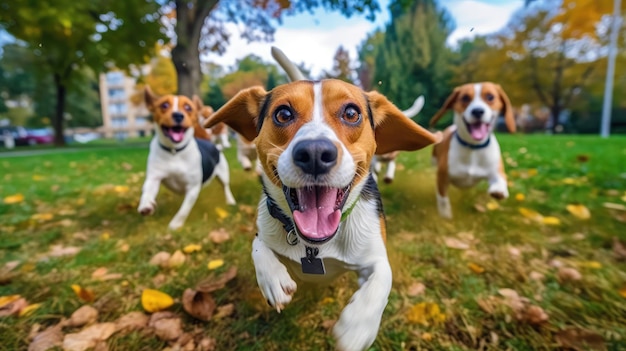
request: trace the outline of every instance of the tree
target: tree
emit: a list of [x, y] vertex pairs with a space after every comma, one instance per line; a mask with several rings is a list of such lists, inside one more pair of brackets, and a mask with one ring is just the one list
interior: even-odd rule
[[155, 48], [153, 44], [164, 37], [160, 30], [160, 5], [155, 2], [136, 2], [105, 0], [81, 1], [64, 0], [46, 1], [14, 0], [2, 2], [0, 6], [0, 27], [25, 44], [37, 59], [37, 65], [42, 72], [51, 75], [55, 90], [56, 102], [52, 122], [55, 132], [55, 145], [65, 145], [64, 134], [67, 91], [83, 68], [88, 67], [99, 73], [107, 65], [116, 65], [123, 68], [132, 63], [143, 62]]
[[408, 108], [420, 94], [426, 96], [426, 104], [419, 118], [422, 123], [436, 111], [449, 93], [450, 68], [452, 56], [451, 50], [446, 46], [446, 39], [453, 29], [454, 24], [449, 14], [442, 8], [438, 6], [435, 0], [419, 0], [405, 5], [402, 0], [390, 4], [391, 21], [387, 26], [380, 47], [367, 49], [374, 54], [374, 63], [372, 79], [369, 83], [391, 99], [395, 104], [402, 108]]
[[176, 45], [172, 52], [172, 58], [177, 70], [179, 94], [188, 95], [199, 94], [200, 90], [201, 76], [200, 53], [213, 52], [224, 53], [230, 35], [224, 26], [228, 22], [245, 24], [241, 36], [251, 41], [272, 39], [275, 24], [281, 22], [283, 16], [308, 11], [321, 6], [329, 10], [339, 11], [347, 17], [359, 13], [366, 13], [369, 19], [373, 19], [375, 12], [379, 10], [378, 0], [251, 0], [229, 1], [207, 0], [175, 0], [169, 5], [175, 13], [175, 23], [171, 23], [176, 36]]
[[384, 32], [377, 29], [377, 30], [369, 34], [362, 44], [357, 48], [360, 64], [357, 69], [357, 74], [359, 82], [362, 88], [367, 91], [372, 90], [375, 82], [374, 81], [375, 59], [377, 54], [377, 50], [381, 48], [384, 40]]
[[354, 83], [352, 76], [353, 76], [353, 71], [351, 67], [351, 62], [349, 52], [341, 46], [337, 50], [334, 56], [333, 60], [333, 67], [331, 71], [324, 74], [327, 78], [332, 78], [341, 80], [350, 83]]
[[220, 78], [218, 84], [222, 94], [226, 99], [230, 99], [239, 91], [247, 87], [255, 85], [268, 86], [271, 78], [272, 84], [277, 85], [288, 82], [286, 78], [283, 74], [279, 73], [278, 67], [272, 63], [266, 63], [259, 57], [255, 55], [249, 55], [237, 61], [237, 68], [232, 72]]

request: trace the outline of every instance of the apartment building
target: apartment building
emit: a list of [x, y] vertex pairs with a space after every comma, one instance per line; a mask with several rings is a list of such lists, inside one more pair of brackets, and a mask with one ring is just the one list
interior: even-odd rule
[[153, 131], [152, 125], [149, 119], [149, 112], [144, 104], [136, 105], [131, 101], [131, 97], [135, 92], [135, 79], [124, 74], [124, 72], [116, 70], [100, 74], [99, 79], [100, 96], [102, 113], [103, 127], [98, 129], [102, 131], [104, 138], [114, 138], [122, 140], [128, 138], [152, 135]]

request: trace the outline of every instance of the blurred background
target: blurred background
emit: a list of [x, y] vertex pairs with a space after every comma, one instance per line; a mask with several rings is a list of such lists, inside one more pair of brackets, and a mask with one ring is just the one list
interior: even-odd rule
[[[416, 121], [424, 126], [457, 84], [487, 80], [501, 84], [512, 100], [519, 130], [528, 133], [600, 133], [603, 103], [608, 104], [610, 134], [626, 133], [626, 27], [623, 20], [626, 1], [566, 0], [258, 0], [223, 1], [214, 0], [52, 1], [6, 0], [0, 1], [0, 149], [24, 145], [82, 143], [98, 139], [128, 140], [148, 137], [153, 133], [149, 115], [142, 101], [142, 88], [149, 84], [157, 94], [177, 93], [200, 96], [204, 102], [216, 109], [241, 89], [258, 84], [270, 89], [288, 80], [269, 55], [271, 45], [278, 45], [311, 79], [334, 78], [349, 81], [368, 90], [380, 90], [402, 109], [408, 108], [417, 96], [424, 95], [427, 103]], [[607, 75], [613, 22], [615, 26], [615, 73]], [[612, 99], [604, 102], [607, 76], [614, 77]], [[450, 123], [450, 116], [440, 124]]]

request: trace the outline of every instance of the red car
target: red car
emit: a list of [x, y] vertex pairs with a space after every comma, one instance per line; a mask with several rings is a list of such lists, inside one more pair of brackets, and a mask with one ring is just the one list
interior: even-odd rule
[[15, 141], [18, 144], [32, 145], [43, 144], [50, 144], [54, 142], [54, 135], [50, 130], [46, 129], [28, 129], [25, 136]]

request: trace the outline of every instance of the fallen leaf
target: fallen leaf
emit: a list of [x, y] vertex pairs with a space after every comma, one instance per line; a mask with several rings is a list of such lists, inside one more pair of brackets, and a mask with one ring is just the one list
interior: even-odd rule
[[495, 210], [499, 208], [500, 208], [500, 206], [497, 202], [493, 201], [490, 201], [486, 204], [486, 208], [491, 211]]
[[149, 317], [145, 314], [141, 312], [135, 311], [127, 314], [119, 318], [116, 323], [116, 331], [123, 332], [129, 332], [143, 329], [148, 325]]
[[563, 282], [576, 281], [578, 281], [582, 279], [582, 275], [576, 269], [569, 267], [559, 267], [557, 274], [558, 279]]
[[215, 211], [217, 215], [219, 220], [222, 220], [228, 217], [229, 213], [227, 211], [220, 207], [216, 207], [215, 210]]
[[104, 276], [108, 273], [108, 269], [105, 267], [99, 267], [101, 268], [97, 268], [92, 274], [91, 277], [94, 279], [99, 279]]
[[520, 202], [525, 200], [525, 195], [522, 193], [518, 193], [515, 195], [515, 199]]
[[167, 252], [161, 251], [156, 254], [150, 259], [149, 264], [152, 265], [159, 266], [164, 268], [168, 265], [171, 254]]
[[183, 306], [186, 312], [192, 316], [200, 320], [208, 321], [212, 318], [216, 305], [215, 301], [209, 293], [201, 292], [189, 288], [184, 291], [182, 299]]
[[444, 240], [445, 245], [450, 248], [462, 250], [466, 250], [470, 247], [468, 243], [462, 241], [456, 238], [450, 237], [445, 237]]
[[133, 168], [132, 165], [126, 162], [122, 162], [124, 163], [121, 163], [121, 166], [124, 170], [129, 171]]
[[72, 284], [71, 287], [79, 299], [85, 302], [93, 302], [95, 299], [95, 294], [92, 289], [88, 288], [84, 288], [79, 285], [75, 284]]
[[204, 337], [198, 344], [198, 351], [215, 351], [217, 348], [217, 343], [216, 339], [209, 337]]
[[18, 193], [13, 195], [7, 196], [3, 199], [3, 203], [8, 205], [9, 204], [15, 204], [20, 203], [24, 201], [24, 197], [22, 194]]
[[589, 219], [591, 216], [590, 212], [587, 207], [581, 204], [570, 204], [566, 206], [566, 210], [570, 213], [576, 217], [583, 220]]
[[217, 260], [212, 260], [208, 262], [207, 268], [210, 270], [212, 270], [216, 269], [220, 267], [224, 264], [224, 260], [222, 259], [215, 259]]
[[594, 261], [584, 261], [579, 264], [581, 267], [593, 269], [598, 269], [602, 268], [602, 264], [600, 262]]
[[582, 162], [587, 162], [590, 158], [590, 156], [585, 154], [580, 154], [576, 156], [577, 161]]
[[179, 250], [176, 250], [173, 255], [169, 258], [167, 265], [171, 268], [177, 268], [181, 266], [185, 263], [186, 259], [186, 255]]
[[483, 213], [486, 212], [486, 208], [481, 204], [474, 204], [474, 208], [479, 212]]
[[216, 244], [220, 244], [230, 239], [230, 236], [228, 232], [223, 228], [219, 228], [219, 229], [211, 231], [208, 236], [211, 241]]
[[128, 186], [122, 185], [117, 185], [115, 186], [114, 187], [114, 191], [119, 194], [123, 194], [128, 192], [130, 190]]
[[174, 301], [171, 296], [167, 294], [157, 290], [149, 289], [144, 289], [142, 293], [141, 300], [142, 305], [144, 309], [148, 312], [156, 312], [164, 310], [168, 308], [173, 305]]
[[534, 176], [538, 174], [538, 170], [534, 168], [532, 169], [528, 169], [527, 171], [527, 175], [530, 177]]
[[28, 347], [28, 351], [46, 351], [56, 347], [60, 347], [62, 345], [64, 336], [63, 335], [61, 323], [57, 325], [50, 327], [44, 331], [36, 334], [31, 342]]
[[15, 315], [19, 315], [22, 310], [28, 306], [28, 302], [23, 298], [19, 295], [11, 295], [7, 296], [0, 297], [0, 317]]
[[577, 351], [588, 350], [607, 350], [603, 336], [594, 332], [579, 328], [569, 328], [555, 333], [555, 339], [560, 346], [564, 348], [569, 348]]
[[537, 212], [531, 209], [521, 207], [519, 208], [518, 209], [519, 213], [524, 217], [537, 222], [543, 222], [543, 216]]
[[207, 293], [215, 291], [223, 288], [230, 280], [234, 279], [237, 275], [237, 267], [232, 267], [222, 274], [216, 279], [206, 279], [197, 284], [195, 290]]
[[37, 304], [32, 304], [28, 305], [20, 310], [18, 314], [19, 317], [27, 316], [36, 310], [41, 306], [41, 303], [35, 303]]
[[623, 296], [621, 297], [626, 298], [626, 286], [623, 286], [619, 291], [620, 296]]
[[191, 244], [184, 247], [183, 250], [184, 253], [189, 254], [194, 252], [199, 251], [202, 249], [202, 246], [197, 244]]
[[610, 203], [611, 202], [606, 202], [602, 204], [604, 207], [609, 209], [621, 211], [626, 211], [626, 206], [622, 204]]
[[425, 341], [432, 341], [433, 337], [431, 333], [425, 332], [421, 334], [420, 338]]
[[65, 322], [65, 325], [72, 327], [79, 327], [96, 322], [99, 314], [98, 310], [93, 307], [89, 305], [84, 305], [78, 309], [71, 315], [70, 319]]
[[556, 217], [551, 216], [550, 216], [543, 217], [543, 221], [542, 219], [543, 224], [557, 226], [561, 224], [560, 219]]
[[116, 327], [114, 323], [98, 323], [84, 329], [77, 333], [73, 333], [65, 335], [62, 346], [64, 351], [86, 351], [87, 349], [95, 347], [98, 342], [106, 340], [116, 331]]
[[474, 273], [479, 274], [483, 273], [485, 270], [485, 269], [477, 264], [471, 262], [468, 264], [468, 268], [474, 272]]
[[109, 232], [105, 232], [101, 234], [100, 237], [101, 240], [105, 241], [110, 239], [110, 234]]
[[446, 318], [445, 314], [441, 313], [439, 306], [436, 303], [422, 302], [411, 307], [411, 308], [407, 313], [407, 322], [415, 324], [420, 324], [424, 326], [428, 326], [432, 324], [438, 324], [444, 322]]
[[532, 325], [539, 325], [547, 321], [549, 318], [548, 314], [540, 307], [535, 305], [530, 305], [525, 308], [521, 318], [519, 318], [520, 321], [528, 323]]
[[613, 248], [612, 246], [613, 251], [613, 255], [616, 260], [621, 261], [622, 261], [626, 260], [626, 246], [620, 241], [618, 237], [613, 237]]
[[70, 247], [64, 247], [61, 245], [52, 245], [50, 252], [46, 256], [53, 257], [72, 256], [78, 254], [76, 253], [80, 252], [81, 248], [69, 246]]
[[411, 284], [407, 290], [407, 295], [413, 297], [420, 295], [425, 292], [425, 288], [426, 288], [424, 284], [420, 282], [415, 282]]
[[43, 222], [48, 221], [54, 218], [54, 215], [51, 213], [35, 213], [29, 218], [34, 221]]
[[156, 336], [163, 340], [170, 341], [177, 339], [183, 334], [182, 325], [181, 319], [174, 314], [170, 312], [159, 312], [151, 315], [148, 325], [149, 327], [153, 328]]
[[230, 316], [234, 313], [235, 309], [235, 308], [234, 304], [230, 303], [229, 304], [223, 305], [218, 307], [216, 312], [214, 316], [215, 319], [219, 319], [224, 318]]

